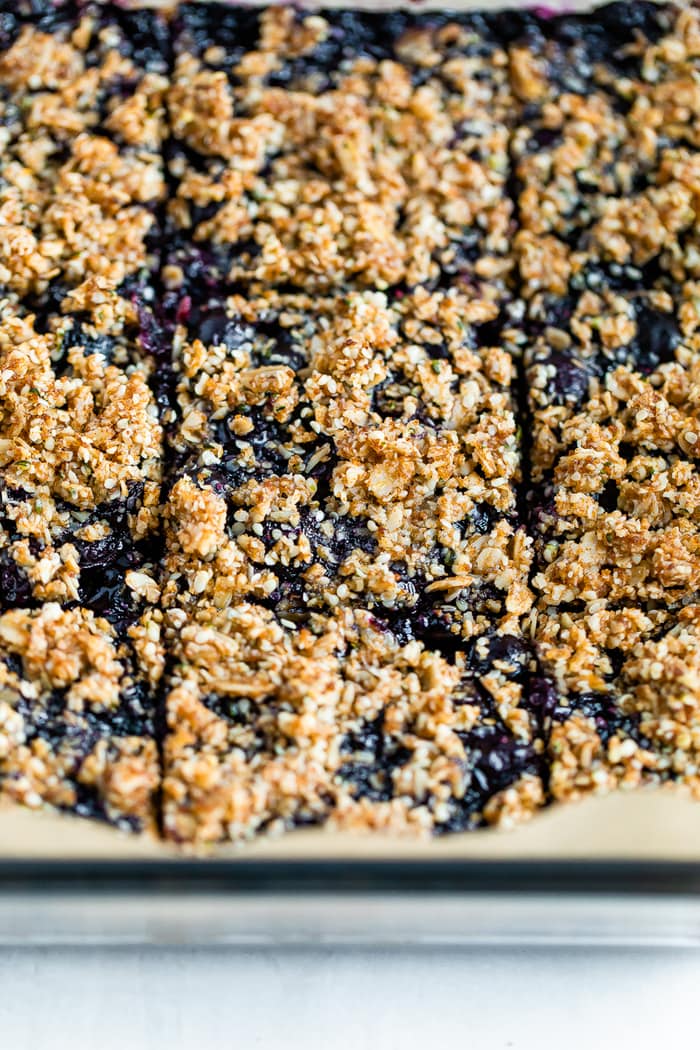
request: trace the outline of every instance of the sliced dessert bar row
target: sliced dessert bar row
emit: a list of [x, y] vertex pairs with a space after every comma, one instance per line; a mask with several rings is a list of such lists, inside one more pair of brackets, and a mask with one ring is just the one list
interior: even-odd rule
[[700, 694], [696, 681], [698, 566], [697, 450], [698, 288], [698, 147], [700, 20], [698, 9], [616, 4], [598, 15], [528, 26], [510, 53], [524, 116], [512, 139], [514, 172], [519, 188], [519, 231], [514, 242], [519, 268], [530, 413], [530, 529], [535, 541], [536, 646], [541, 672], [530, 698], [540, 712], [548, 753], [551, 795], [560, 799], [671, 776], [697, 790]]
[[163, 593], [167, 642], [174, 659], [165, 749], [164, 818], [168, 833], [179, 839], [237, 838], [267, 828], [326, 820], [337, 826], [452, 829], [521, 816], [543, 801], [538, 725], [523, 701], [530, 660], [520, 624], [531, 603], [529, 541], [517, 524], [516, 487], [521, 474], [512, 359], [498, 344], [497, 306], [466, 291], [420, 290], [410, 293], [355, 292], [325, 299], [289, 294], [215, 300], [206, 308], [183, 307], [175, 342], [179, 425], [172, 440], [176, 459], [167, 506]]
[[132, 305], [114, 294], [108, 302], [112, 323], [93, 325], [88, 312], [53, 316], [49, 327], [6, 301], [0, 308], [0, 794], [33, 806], [48, 804], [86, 815], [100, 816], [129, 829], [155, 829], [155, 792], [160, 776], [155, 731], [155, 690], [163, 668], [158, 602], [160, 489], [163, 469], [163, 441], [157, 406], [137, 339]]
[[[45, 802], [133, 827], [152, 827], [159, 773], [154, 718], [167, 649], [162, 819], [166, 834], [179, 841], [215, 842], [304, 824], [440, 831], [521, 820], [547, 800], [662, 776], [697, 781], [696, 429], [698, 13], [646, 4], [618, 5], [591, 17], [311, 14], [183, 4], [171, 20], [90, 3], [51, 4], [0, 4], [1, 175], [0, 466], [0, 791], [33, 806]], [[528, 583], [533, 549], [524, 527], [515, 362], [525, 349], [529, 398], [527, 516], [534, 539], [536, 610]], [[155, 544], [162, 496], [164, 535]]]
[[[700, 439], [696, 390], [700, 373], [698, 300], [673, 302], [667, 292], [649, 292], [636, 297], [583, 295], [567, 327], [547, 330], [528, 354], [533, 426], [532, 463], [538, 486], [532, 490], [531, 525], [537, 553], [533, 586], [538, 597], [537, 648], [547, 680], [540, 703], [551, 710], [553, 762], [551, 788], [555, 797], [637, 781], [650, 774], [679, 775], [695, 787], [700, 703], [695, 670], [697, 597], [700, 586], [700, 478], [697, 458]], [[648, 354], [649, 331], [639, 333], [651, 310], [657, 315], [653, 359]]]
[[162, 18], [84, 3], [57, 5], [32, 1], [0, 5], [0, 794], [34, 807], [44, 804], [106, 819], [130, 829], [156, 829], [155, 794], [161, 775], [155, 733], [155, 689], [163, 668], [158, 610], [159, 509], [163, 462], [161, 381], [156, 366], [153, 311], [158, 254], [156, 208], [165, 194], [162, 156], [168, 64], [168, 32]]
[[173, 660], [167, 704], [168, 731], [164, 747], [163, 820], [166, 836], [176, 841], [201, 843], [249, 838], [261, 830], [275, 833], [297, 826], [322, 823], [335, 828], [427, 833], [465, 830], [487, 822], [508, 825], [528, 817], [544, 802], [542, 745], [520, 701], [530, 659], [519, 635], [487, 635], [453, 654], [398, 634], [390, 623], [362, 608], [341, 608], [332, 614], [312, 613], [303, 625], [293, 627], [259, 603], [240, 603], [221, 610], [202, 603], [192, 610], [173, 609], [165, 613], [165, 635]]
[[522, 278], [522, 293], [536, 311], [542, 296], [576, 291], [634, 290], [653, 287], [661, 275], [680, 283], [698, 276], [698, 147], [700, 143], [700, 19], [697, 8], [617, 3], [585, 17], [568, 16], [543, 23], [524, 18], [525, 27], [510, 49], [514, 91], [521, 101], [521, 113], [511, 141], [519, 230], [513, 242]]
[[0, 796], [33, 808], [47, 805], [83, 816], [108, 820], [126, 830], [155, 832], [157, 824], [156, 797], [160, 781], [160, 765], [155, 733], [154, 683], [160, 672], [158, 614], [149, 613], [126, 635], [116, 632], [110, 623], [82, 607], [67, 609], [49, 601], [36, 610], [16, 609], [0, 614]]
[[509, 120], [513, 110], [506, 53], [483, 16], [309, 15], [283, 8], [257, 12], [185, 5], [176, 17], [174, 82], [168, 96], [172, 134], [169, 171], [176, 192], [167, 209], [173, 236], [163, 275], [177, 324], [174, 360], [178, 422], [170, 431], [174, 462], [167, 504], [163, 596], [167, 645], [173, 658], [164, 757], [164, 828], [176, 840], [212, 841], [303, 824], [443, 831], [523, 818], [544, 802], [540, 729], [523, 695], [531, 664], [521, 625], [529, 606], [530, 543], [518, 525], [517, 490], [521, 477], [513, 358], [502, 348], [503, 309], [511, 294], [512, 205], [507, 189]]
[[324, 299], [292, 294], [246, 299], [239, 295], [193, 308], [174, 338], [179, 422], [172, 439], [176, 460], [169, 499], [170, 525], [165, 563], [173, 597], [224, 606], [245, 598], [270, 601], [280, 616], [295, 622], [310, 611], [357, 603], [398, 618], [409, 612], [414, 629], [438, 640], [470, 637], [454, 595], [466, 595], [462, 609], [487, 609], [517, 620], [526, 599], [517, 584], [522, 568], [516, 548], [516, 486], [520, 476], [520, 454], [513, 395], [514, 365], [491, 326], [497, 312], [491, 303], [460, 291], [418, 291], [406, 295], [360, 292]]

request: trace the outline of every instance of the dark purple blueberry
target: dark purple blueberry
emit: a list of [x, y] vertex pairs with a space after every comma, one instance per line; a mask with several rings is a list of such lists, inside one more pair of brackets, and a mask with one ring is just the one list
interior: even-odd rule
[[132, 300], [136, 306], [139, 326], [139, 338], [142, 349], [160, 362], [169, 362], [171, 355], [171, 340], [166, 328], [150, 307], [143, 303], [139, 295], [132, 295]]
[[471, 774], [468, 787], [463, 798], [452, 803], [452, 811], [449, 818], [436, 829], [440, 833], [451, 832], [469, 829], [478, 826], [482, 820], [481, 813], [487, 801], [525, 774], [540, 776], [545, 772], [543, 761], [536, 753], [532, 745], [512, 737], [498, 717], [489, 718], [489, 712], [485, 709], [481, 720], [470, 733], [461, 734], [467, 755], [466, 770]]
[[10, 11], [0, 11], [0, 50], [6, 50], [11, 46], [19, 32], [19, 24], [14, 14]]
[[549, 403], [553, 405], [564, 405], [579, 406], [587, 399], [588, 395], [590, 379], [588, 371], [584, 364], [572, 356], [551, 349], [546, 360], [547, 365], [554, 368], [554, 374], [548, 378], [547, 385], [545, 389]]
[[660, 365], [673, 360], [675, 351], [682, 339], [674, 314], [657, 311], [643, 304], [637, 310], [636, 362], [641, 371], [650, 372]]
[[219, 290], [222, 276], [229, 269], [226, 260], [220, 258], [215, 249], [192, 245], [178, 230], [168, 229], [167, 233], [169, 244], [164, 260], [166, 264], [180, 267], [183, 274], [183, 283], [177, 293], [169, 292], [164, 296], [164, 305], [178, 304], [184, 296], [189, 296], [193, 311], [200, 303], [208, 303]]
[[111, 564], [107, 568], [99, 566], [81, 569], [79, 588], [81, 604], [92, 611], [96, 615], [106, 618], [119, 632], [123, 632], [138, 619], [140, 609], [131, 591], [125, 586], [124, 573], [130, 568], [139, 568], [138, 560], [133, 566], [128, 557]]
[[411, 393], [411, 384], [407, 382], [404, 375], [394, 370], [372, 390], [372, 410], [383, 418], [402, 418], [404, 411], [404, 398]]
[[541, 328], [547, 327], [559, 328], [567, 330], [577, 305], [576, 297], [569, 295], [556, 296], [548, 294], [542, 297], [542, 317], [538, 316], [536, 320], [541, 322]]
[[[231, 476], [231, 484], [237, 486], [251, 476], [260, 480], [273, 475], [281, 476], [289, 472], [289, 453], [284, 449], [289, 440], [289, 436], [282, 425], [259, 409], [246, 407], [245, 416], [253, 421], [254, 430], [243, 438], [237, 437], [230, 428], [229, 421], [237, 414], [241, 414], [242, 410], [217, 422], [214, 435], [217, 441], [221, 443], [225, 451], [221, 468]], [[253, 448], [255, 467], [241, 466], [241, 453], [236, 444], [242, 440]]]
[[215, 42], [225, 53], [224, 66], [229, 69], [239, 63], [243, 54], [256, 48], [259, 35], [259, 11], [252, 7], [227, 5], [216, 3], [204, 5], [197, 3], [186, 3], [179, 6], [174, 23], [176, 50], [193, 52], [202, 56]]
[[501, 670], [510, 678], [517, 681], [524, 681], [532, 658], [532, 651], [525, 639], [509, 634], [493, 634], [488, 636], [482, 636], [474, 641], [470, 649], [467, 666], [469, 670], [478, 675], [484, 675], [494, 671], [494, 664], [497, 660]]
[[414, 619], [411, 614], [393, 615], [388, 619], [383, 616], [381, 612], [375, 610], [371, 618], [371, 625], [374, 630], [391, 633], [399, 646], [403, 646], [409, 643], [415, 639], [414, 626]]
[[467, 519], [462, 523], [465, 534], [474, 531], [480, 534], [488, 534], [492, 532], [496, 522], [503, 516], [487, 503], [478, 503], [474, 508]]
[[558, 707], [558, 695], [555, 687], [550, 679], [538, 674], [531, 679], [527, 697], [527, 706], [534, 714], [538, 723], [543, 724], [546, 719], [550, 719]]
[[18, 565], [7, 550], [2, 550], [0, 554], [0, 611], [3, 612], [14, 608], [30, 606], [34, 604], [31, 584], [23, 570]]
[[366, 798], [377, 802], [390, 800], [393, 795], [392, 772], [407, 763], [411, 757], [411, 752], [396, 742], [384, 729], [384, 716], [381, 714], [373, 720], [365, 722], [358, 730], [347, 735], [341, 745], [341, 752], [353, 757], [342, 762], [339, 771], [340, 779], [352, 785], [353, 795], [358, 798]]
[[[325, 519], [324, 524], [331, 523], [332, 531], [330, 536], [323, 530], [313, 511], [303, 509], [300, 514], [300, 523], [296, 526], [267, 522], [263, 526], [263, 541], [269, 546], [274, 545], [276, 533], [297, 539], [302, 534], [308, 539], [315, 560], [334, 567], [347, 560], [354, 551], [361, 550], [367, 553], [373, 553], [376, 548], [376, 542], [363, 520], [345, 516], [330, 516]], [[284, 567], [278, 566], [277, 571], [285, 573]], [[297, 569], [291, 570], [296, 575]]]
[[225, 309], [221, 307], [202, 314], [197, 330], [193, 334], [203, 342], [206, 346], [223, 345], [230, 351], [235, 351], [250, 345], [255, 338], [255, 329], [250, 325], [236, 321], [228, 316]]
[[362, 519], [354, 518], [348, 515], [332, 517], [333, 531], [331, 539], [325, 539], [325, 544], [338, 562], [344, 562], [356, 549], [368, 554], [374, 553], [376, 549], [376, 540], [367, 527], [367, 523]]
[[612, 736], [618, 734], [631, 737], [641, 746], [648, 746], [648, 742], [641, 731], [639, 715], [623, 713], [612, 694], [601, 691], [601, 693], [591, 693], [571, 694], [565, 699], [557, 696], [554, 708], [549, 713], [553, 722], [564, 723], [574, 714], [582, 715], [592, 721], [603, 744], [607, 744]]
[[120, 47], [121, 52], [131, 58], [139, 70], [164, 74], [169, 69], [171, 49], [170, 34], [167, 23], [162, 16], [153, 11], [143, 10], [127, 10], [111, 7], [109, 13], [110, 18], [116, 20], [123, 34], [123, 42]]
[[[444, 275], [451, 278], [464, 272], [469, 273], [473, 270], [474, 265], [482, 255], [483, 233], [479, 228], [472, 228], [464, 231], [459, 241], [452, 244], [445, 256], [441, 258], [441, 268]], [[454, 282], [445, 282], [449, 284]]]
[[60, 343], [60, 355], [52, 359], [53, 369], [57, 376], [63, 375], [69, 368], [67, 359], [68, 351], [76, 347], [80, 348], [86, 356], [100, 354], [107, 363], [112, 363], [115, 352], [115, 343], [113, 338], [108, 335], [91, 332], [82, 326], [77, 319], [72, 319], [63, 331]]
[[529, 146], [531, 152], [536, 152], [539, 150], [548, 149], [561, 141], [561, 130], [543, 127], [533, 131]]
[[418, 607], [412, 615], [412, 627], [415, 637], [423, 643], [427, 649], [439, 652], [448, 662], [454, 662], [457, 653], [464, 651], [465, 643], [460, 633], [461, 619], [452, 606], [429, 605], [429, 596], [420, 595]]
[[617, 482], [613, 480], [609, 480], [597, 497], [597, 500], [602, 509], [607, 513], [612, 513], [618, 509], [619, 488]]
[[23, 671], [21, 658], [17, 655], [12, 653], [8, 653], [1, 656], [2, 661], [10, 673], [15, 675], [19, 678], [22, 678]]
[[588, 290], [601, 294], [611, 290], [631, 293], [643, 290], [656, 284], [658, 274], [654, 273], [650, 264], [646, 269], [641, 269], [630, 264], [623, 264], [607, 261], [591, 261], [579, 272], [571, 277], [570, 283], [572, 288], [579, 292]]
[[5, 0], [0, 9], [5, 7], [19, 19], [28, 21], [42, 32], [51, 33], [73, 26], [77, 17], [74, 3], [70, 0]]
[[596, 9], [594, 13], [588, 16], [591, 22], [601, 26], [607, 36], [613, 40], [618, 47], [635, 43], [639, 34], [652, 43], [657, 41], [664, 30], [664, 12], [659, 10], [659, 6], [649, 0], [618, 0]]
[[236, 725], [246, 726], [251, 724], [255, 714], [255, 707], [250, 700], [245, 699], [225, 697], [212, 693], [204, 697], [203, 701], [207, 708], [212, 711], [218, 716]]
[[112, 736], [150, 736], [153, 732], [154, 697], [144, 680], [136, 679], [123, 688], [118, 707], [100, 715], [100, 721]]

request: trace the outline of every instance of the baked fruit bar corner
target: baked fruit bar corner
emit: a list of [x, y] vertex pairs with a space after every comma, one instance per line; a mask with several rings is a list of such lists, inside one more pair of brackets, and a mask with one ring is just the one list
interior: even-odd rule
[[321, 11], [184, 3], [157, 14], [105, 3], [28, 0], [0, 6], [0, 793], [33, 807], [46, 804], [188, 843], [214, 843], [305, 826], [428, 834], [519, 823], [550, 802], [646, 783], [681, 783], [697, 794], [700, 689], [698, 409], [700, 17], [697, 7], [618, 2], [588, 14]]

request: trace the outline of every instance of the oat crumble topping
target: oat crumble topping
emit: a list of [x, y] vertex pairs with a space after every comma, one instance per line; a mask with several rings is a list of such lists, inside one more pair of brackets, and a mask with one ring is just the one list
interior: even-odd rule
[[700, 799], [700, 697], [700, 8], [616, 2], [590, 15], [310, 12], [183, 3], [165, 15], [92, 0], [0, 2], [0, 794], [31, 807], [47, 805], [191, 844], [248, 839], [302, 825], [423, 835], [525, 821], [546, 804], [648, 783], [681, 783]]

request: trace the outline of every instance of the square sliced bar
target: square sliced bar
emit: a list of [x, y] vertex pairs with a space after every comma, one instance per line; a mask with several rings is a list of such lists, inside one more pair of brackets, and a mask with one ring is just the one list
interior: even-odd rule
[[663, 278], [679, 283], [698, 277], [698, 148], [700, 144], [700, 11], [694, 6], [666, 6], [653, 3], [615, 3], [585, 16], [563, 16], [542, 22], [524, 14], [520, 37], [510, 48], [513, 89], [521, 104], [519, 121], [512, 140], [513, 173], [518, 192], [518, 232], [514, 242], [522, 279], [522, 292], [536, 315], [542, 312], [541, 298], [578, 291], [649, 290]]
[[415, 14], [342, 11], [315, 14], [284, 7], [255, 8], [184, 4], [175, 18], [175, 66], [168, 104], [172, 134], [170, 172], [178, 184], [169, 205], [173, 236], [167, 277], [191, 292], [208, 282], [298, 288], [310, 293], [346, 286], [373, 288], [487, 280], [497, 287], [509, 274], [512, 207], [508, 194], [508, 120], [512, 110], [506, 54], [483, 16], [451, 13]]
[[497, 307], [467, 292], [418, 290], [410, 294], [359, 292], [326, 299], [273, 294], [250, 300], [235, 296], [197, 307], [185, 300], [175, 346], [179, 424], [173, 435], [175, 459], [168, 502], [164, 590], [169, 603], [210, 603], [222, 608], [241, 600], [264, 601], [288, 622], [302, 622], [312, 610], [356, 605], [390, 619], [397, 630], [439, 646], [456, 646], [488, 629], [515, 630], [531, 599], [528, 589], [529, 545], [517, 521], [516, 487], [520, 478], [520, 454], [513, 393], [514, 363], [500, 345]]
[[105, 289], [136, 297], [143, 294], [144, 275], [158, 266], [153, 252], [158, 249], [155, 209], [165, 196], [162, 152], [164, 139], [169, 40], [166, 21], [157, 13], [130, 13], [92, 3], [71, 3], [59, 6], [26, 4], [15, 6], [19, 14], [4, 16], [0, 33], [0, 294], [12, 296], [31, 308], [56, 312], [65, 295], [92, 278], [102, 282]]
[[82, 608], [64, 609], [52, 602], [36, 610], [17, 609], [0, 614], [0, 796], [32, 808], [47, 806], [86, 817], [104, 819], [126, 830], [156, 832], [156, 793], [160, 780], [158, 751], [155, 739], [152, 678], [159, 673], [158, 660], [153, 661], [159, 629], [157, 616], [151, 625], [147, 616], [133, 632], [133, 640], [117, 636], [109, 623]]
[[[0, 611], [39, 606], [46, 602], [83, 606], [108, 619], [119, 633], [125, 631], [158, 596], [157, 575], [160, 486], [163, 464], [163, 442], [155, 397], [148, 385], [148, 371], [133, 352], [134, 344], [125, 334], [110, 335], [68, 316], [56, 320], [56, 331], [37, 332], [34, 319], [7, 305], [0, 310]], [[115, 296], [110, 303], [124, 302]]]
[[530, 349], [526, 358], [533, 431], [530, 524], [535, 544], [536, 644], [543, 677], [533, 688], [532, 707], [541, 712], [552, 763], [550, 789], [554, 798], [566, 798], [658, 778], [681, 780], [698, 793], [697, 766], [700, 737], [700, 695], [695, 668], [697, 641], [697, 601], [700, 590], [700, 410], [697, 393], [700, 371], [700, 313], [698, 297], [686, 297], [687, 287], [673, 297], [666, 292], [583, 294], [564, 326], [547, 328]]
[[203, 843], [247, 839], [261, 832], [274, 833], [316, 823], [336, 829], [424, 834], [463, 830], [487, 823], [509, 825], [527, 819], [544, 802], [542, 747], [526, 714], [516, 706], [528, 668], [528, 652], [516, 635], [498, 636], [494, 645], [446, 656], [416, 640], [406, 641], [367, 611], [343, 609], [327, 616], [313, 612], [303, 626], [293, 627], [259, 605], [241, 604], [221, 610], [202, 605], [190, 615], [176, 608], [165, 614], [166, 636], [173, 659], [167, 703], [168, 730], [164, 744], [163, 823], [166, 836], [176, 842]]

